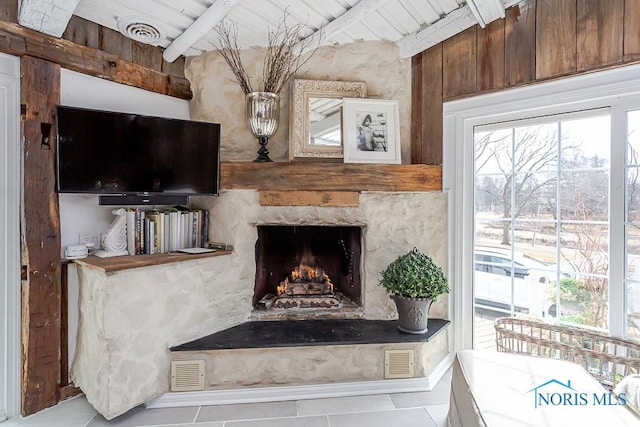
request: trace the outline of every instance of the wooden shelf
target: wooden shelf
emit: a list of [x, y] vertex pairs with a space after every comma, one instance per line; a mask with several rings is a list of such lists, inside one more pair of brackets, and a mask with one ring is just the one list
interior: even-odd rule
[[110, 273], [130, 269], [192, 260], [232, 254], [232, 251], [216, 251], [216, 252], [197, 254], [188, 254], [175, 252], [147, 255], [122, 256], [107, 258], [102, 258], [94, 256], [74, 260], [75, 263], [92, 268], [100, 269], [106, 273]]
[[264, 163], [242, 162], [221, 162], [221, 189], [250, 189], [284, 191], [419, 191], [442, 191], [442, 165], [429, 165], [417, 164], [407, 165], [330, 163], [308, 162], [282, 162]]

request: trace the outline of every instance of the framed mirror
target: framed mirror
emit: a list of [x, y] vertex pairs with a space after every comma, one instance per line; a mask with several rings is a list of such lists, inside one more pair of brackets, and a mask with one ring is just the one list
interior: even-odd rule
[[311, 160], [320, 161], [341, 161], [343, 157], [341, 118], [342, 99], [366, 97], [366, 82], [352, 82], [313, 80], [295, 79], [292, 84], [290, 107], [289, 147], [289, 161]]

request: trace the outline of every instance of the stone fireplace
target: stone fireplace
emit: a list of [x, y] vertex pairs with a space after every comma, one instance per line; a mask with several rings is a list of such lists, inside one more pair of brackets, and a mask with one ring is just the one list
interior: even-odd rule
[[[71, 378], [84, 392], [91, 404], [108, 419], [116, 416], [169, 390], [171, 358], [170, 348], [247, 322], [259, 312], [254, 306], [263, 294], [273, 291], [305, 257], [305, 245], [272, 251], [273, 260], [288, 258], [277, 271], [258, 262], [255, 251], [263, 245], [273, 247], [296, 240], [300, 231], [309, 226], [311, 244], [307, 243], [315, 257], [305, 260], [323, 269], [336, 289], [340, 289], [358, 306], [353, 316], [371, 320], [390, 320], [396, 316], [394, 304], [378, 282], [381, 270], [399, 255], [415, 246], [432, 257], [441, 265], [446, 265], [446, 194], [437, 192], [359, 192], [357, 206], [264, 206], [257, 190], [225, 190], [216, 198], [194, 198], [193, 205], [210, 210], [212, 220], [211, 240], [229, 243], [234, 246], [233, 254], [112, 272], [89, 267], [78, 268], [81, 279], [79, 337]], [[388, 344], [383, 344], [296, 347], [296, 357], [291, 357], [292, 348], [222, 350], [218, 352], [207, 374], [207, 385], [221, 390], [288, 385], [333, 384], [352, 381], [383, 380], [384, 352]], [[417, 377], [429, 378], [449, 352], [449, 334], [446, 330], [430, 342], [416, 344]], [[447, 298], [443, 297], [431, 306], [432, 317], [446, 318]], [[350, 263], [356, 290], [351, 292], [349, 273]], [[308, 359], [314, 361], [313, 369], [309, 369]], [[287, 375], [274, 377], [275, 370]], [[266, 283], [258, 287], [258, 276]]]
[[257, 229], [255, 286], [252, 301], [255, 318], [288, 318], [325, 317], [338, 318], [362, 315], [361, 254], [361, 226], [283, 225], [258, 225]]

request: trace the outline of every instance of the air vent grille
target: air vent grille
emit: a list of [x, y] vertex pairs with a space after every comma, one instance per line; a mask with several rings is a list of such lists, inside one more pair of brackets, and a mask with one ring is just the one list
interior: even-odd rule
[[385, 350], [385, 378], [389, 379], [410, 378], [414, 378], [414, 350]]
[[199, 391], [204, 390], [204, 360], [194, 360], [192, 361], [172, 361], [171, 368], [171, 391], [179, 392], [182, 391]]
[[149, 20], [149, 18], [138, 16], [130, 16], [126, 17], [118, 18], [118, 30], [127, 37], [136, 41], [148, 44], [156, 44], [160, 41], [165, 38], [161, 25], [156, 22]]

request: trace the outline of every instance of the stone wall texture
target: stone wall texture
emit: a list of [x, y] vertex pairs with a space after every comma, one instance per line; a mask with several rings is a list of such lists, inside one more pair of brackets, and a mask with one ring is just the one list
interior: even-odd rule
[[[402, 163], [410, 164], [411, 60], [400, 58], [397, 46], [391, 42], [375, 41], [319, 48], [307, 63], [300, 69], [295, 77], [316, 80], [363, 81], [367, 83], [368, 98], [399, 100]], [[216, 52], [211, 52], [188, 59], [184, 75], [189, 79], [194, 96], [190, 104], [191, 119], [221, 123], [221, 157], [223, 161], [253, 161], [259, 144], [244, 122], [244, 95], [221, 56]], [[269, 140], [268, 148], [273, 161], [288, 161], [289, 87], [280, 92], [280, 124], [276, 134]], [[258, 88], [264, 55], [264, 49], [246, 49], [242, 54], [248, 75], [253, 79], [254, 87]]]

